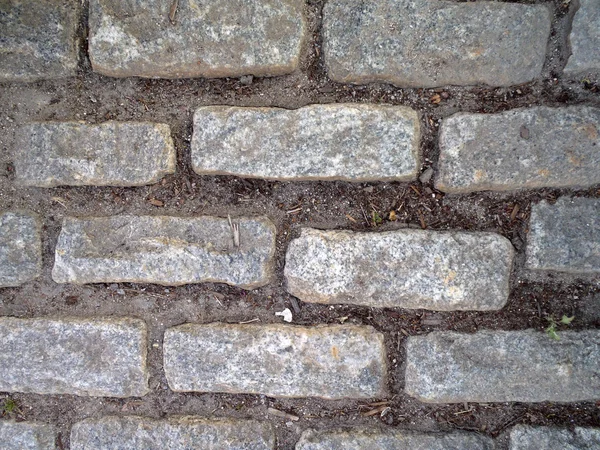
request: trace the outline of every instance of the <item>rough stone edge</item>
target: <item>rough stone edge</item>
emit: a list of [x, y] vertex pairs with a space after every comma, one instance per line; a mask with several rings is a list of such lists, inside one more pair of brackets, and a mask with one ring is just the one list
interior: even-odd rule
[[[241, 324], [221, 322], [204, 323], [186, 323], [167, 328], [163, 335], [163, 371], [170, 390], [174, 392], [186, 393], [190, 392], [217, 393], [216, 391], [192, 391], [175, 388], [169, 379], [169, 366], [166, 362], [166, 343], [172, 333], [192, 333], [194, 328], [201, 328], [205, 327], [216, 328], [225, 327], [229, 328], [246, 327], [255, 327], [265, 329], [275, 329], [286, 327], [301, 329], [306, 329], [309, 333], [319, 329], [345, 329], [352, 328], [360, 332], [365, 336], [369, 333], [380, 342], [382, 367], [382, 377], [379, 392], [375, 395], [367, 397], [356, 397], [357, 400], [371, 398], [382, 398], [386, 397], [390, 394], [389, 381], [389, 375], [388, 354], [385, 342], [385, 335], [370, 325], [342, 324], [329, 324], [307, 325], [274, 323], [268, 324]], [[345, 396], [339, 397], [303, 396], [294, 395], [294, 396], [271, 395], [263, 394], [277, 398], [303, 399], [310, 398], [321, 398], [327, 400], [342, 400], [350, 398]], [[249, 395], [264, 395], [259, 392], [252, 393], [246, 392], [241, 392], [233, 395], [251, 394]]]
[[40, 216], [36, 213], [23, 209], [5, 209], [0, 211], [0, 216], [9, 213], [24, 215], [34, 219], [36, 238], [36, 249], [37, 269], [37, 273], [32, 277], [20, 283], [8, 285], [0, 285], [0, 289], [10, 287], [18, 287], [30, 282], [40, 277], [43, 269], [42, 238], [42, 221]]
[[[29, 431], [35, 434], [37, 438], [42, 437], [46, 442], [42, 442], [43, 446], [38, 446], [38, 450], [51, 450], [55, 449], [55, 441], [57, 437], [57, 430], [54, 425], [49, 424], [37, 421], [28, 421], [18, 422], [14, 420], [2, 420], [0, 423], [0, 429], [4, 423], [21, 428], [25, 431]], [[14, 450], [18, 450], [15, 446]], [[1, 441], [0, 445], [4, 444]], [[48, 443], [48, 446], [44, 445]]]
[[[400, 176], [393, 177], [383, 176], [353, 178], [342, 176], [303, 176], [281, 177], [265, 177], [248, 173], [244, 173], [222, 170], [208, 170], [202, 169], [196, 165], [193, 155], [194, 151], [192, 147], [191, 168], [198, 175], [234, 176], [242, 178], [289, 182], [302, 181], [342, 181], [354, 183], [373, 182], [383, 181], [384, 182], [391, 182], [395, 181], [404, 182], [410, 182], [416, 180], [421, 171], [422, 160], [420, 149], [420, 143], [422, 138], [421, 121], [421, 113], [417, 110], [405, 105], [380, 104], [372, 103], [364, 104], [346, 103], [335, 103], [323, 104], [313, 103], [294, 109], [290, 109], [279, 107], [246, 107], [223, 105], [214, 105], [202, 106], [196, 109], [193, 116], [192, 123], [195, 124], [196, 120], [196, 115], [202, 110], [208, 110], [212, 108], [256, 110], [271, 110], [276, 109], [290, 111], [319, 107], [325, 108], [335, 106], [346, 106], [355, 108], [363, 106], [397, 108], [398, 110], [402, 109], [404, 114], [408, 120], [412, 120], [415, 124], [413, 137], [411, 144], [410, 155], [414, 158], [415, 164], [413, 172]], [[192, 144], [194, 141], [194, 137], [192, 137]]]
[[28, 187], [51, 188], [62, 186], [66, 186], [119, 187], [136, 187], [145, 186], [157, 183], [166, 176], [171, 175], [176, 173], [177, 159], [177, 154], [171, 133], [170, 126], [166, 123], [142, 121], [117, 121], [111, 120], [96, 124], [92, 124], [79, 121], [34, 121], [23, 124], [18, 127], [16, 134], [15, 144], [12, 152], [13, 160], [19, 152], [16, 147], [22, 146], [23, 134], [30, 126], [51, 124], [54, 125], [77, 125], [83, 127], [94, 127], [101, 128], [108, 125], [145, 125], [153, 127], [164, 140], [168, 168], [158, 171], [155, 175], [146, 182], [132, 183], [100, 183], [96, 184], [84, 183], [78, 183], [64, 184], [56, 182], [39, 183], [35, 182], [29, 182], [21, 178], [18, 172], [15, 173], [15, 183], [17, 186]]

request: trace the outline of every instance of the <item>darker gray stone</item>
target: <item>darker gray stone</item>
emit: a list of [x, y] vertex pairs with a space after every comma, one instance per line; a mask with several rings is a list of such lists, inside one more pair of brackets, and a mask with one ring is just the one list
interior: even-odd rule
[[572, 106], [559, 108], [537, 107], [513, 110], [495, 114], [459, 113], [443, 120], [440, 135], [440, 153], [438, 177], [435, 184], [438, 189], [451, 193], [462, 193], [483, 190], [503, 191], [529, 188], [552, 187], [585, 187], [600, 183], [600, 171], [592, 169], [600, 165], [600, 109], [584, 106]]
[[558, 331], [560, 341], [553, 339], [545, 333], [531, 330], [521, 331], [481, 331], [474, 334], [462, 334], [451, 332], [434, 332], [427, 335], [408, 337], [406, 347], [406, 393], [424, 402], [437, 403], [476, 402], [573, 402], [600, 399], [600, 330], [593, 330], [578, 332]]
[[38, 277], [41, 271], [42, 261], [40, 226], [38, 219], [29, 213], [16, 211], [0, 213], [0, 287], [12, 287], [21, 285]]
[[18, 422], [4, 420], [0, 420], [0, 450], [55, 450], [55, 445], [56, 433], [53, 427], [46, 424], [31, 422]]
[[377, 233], [355, 233], [347, 231], [326, 231], [304, 228], [299, 238], [293, 240], [288, 248], [284, 273], [288, 292], [306, 302], [323, 303], [348, 303], [373, 307], [421, 308], [435, 310], [500, 310], [507, 301], [514, 250], [510, 242], [499, 234], [483, 233], [427, 231], [410, 229]]
[[166, 285], [179, 285], [204, 282], [221, 282], [250, 289], [266, 285], [273, 279], [276, 229], [267, 218], [233, 218], [232, 224], [239, 227], [239, 246], [235, 245], [233, 232], [228, 219], [204, 216], [189, 218], [162, 216], [116, 216], [83, 219], [65, 218], [57, 243], [52, 278], [59, 283], [104, 283], [123, 282], [152, 283]]
[[207, 0], [200, 2], [180, 1], [147, 0], [141, 3], [118, 0], [90, 0], [90, 22], [89, 53], [93, 69], [103, 74], [118, 77], [136, 76], [156, 78], [217, 77], [239, 77], [245, 75], [272, 76], [290, 73], [297, 68], [306, 26], [303, 17], [304, 2], [295, 0]]
[[0, 82], [13, 81], [21, 81], [26, 82], [72, 76], [76, 72], [78, 57], [78, 40], [76, 35], [79, 18], [79, 2], [58, 0], [12, 0], [0, 2]]
[[52, 187], [61, 185], [136, 186], [155, 183], [165, 175], [175, 173], [176, 155], [168, 125], [138, 122], [108, 122], [98, 125], [83, 124], [76, 122], [43, 122], [24, 125], [19, 130], [14, 153], [15, 173], [17, 181], [25, 185], [44, 187]]
[[596, 450], [600, 449], [600, 429], [576, 427], [573, 431], [566, 429], [547, 427], [538, 427], [519, 425], [511, 429], [510, 438], [510, 450]]
[[600, 73], [600, 0], [578, 0], [579, 7], [573, 20], [569, 41], [572, 53], [564, 70], [567, 75], [571, 75], [588, 71]]
[[587, 273], [593, 274], [600, 273], [600, 199], [584, 198], [570, 198], [562, 197], [553, 206], [544, 201], [532, 207], [526, 253], [526, 268], [538, 270], [550, 270], [582, 274]]
[[324, 7], [323, 28], [324, 61], [329, 75], [334, 81], [348, 83], [388, 82], [401, 87], [431, 87], [449, 85], [471, 85], [483, 83], [494, 86], [508, 86], [528, 82], [539, 76], [544, 62], [551, 23], [550, 10], [544, 5], [530, 5], [490, 2], [473, 2], [463, 3], [435, 0], [386, 0], [375, 2], [366, 2], [362, 0], [329, 0]]
[[124, 318], [114, 319], [24, 319], [1, 317], [0, 322], [0, 391], [45, 394], [67, 394], [85, 396], [127, 397], [145, 395], [148, 391], [148, 374], [146, 364], [146, 326], [141, 320]]
[[164, 420], [158, 420], [142, 417], [131, 416], [127, 417], [104, 417], [100, 419], [88, 419], [73, 425], [71, 436], [71, 450], [214, 450], [275, 450], [275, 436], [271, 425], [265, 422], [249, 420], [206, 419], [192, 416], [175, 417]]
[[249, 393], [280, 397], [320, 397], [328, 399], [379, 397], [385, 395], [386, 359], [385, 348], [382, 334], [367, 326], [343, 325], [304, 327], [277, 324], [269, 325], [238, 325], [215, 323], [206, 325], [187, 324], [166, 330], [164, 340], [164, 367], [167, 380], [171, 389], [177, 392], [204, 392]]
[[493, 439], [473, 433], [419, 433], [407, 431], [393, 430], [380, 431], [376, 430], [359, 429], [350, 431], [333, 431], [317, 432], [310, 430], [304, 432], [294, 450], [365, 450], [369, 449], [386, 450], [494, 450]]
[[399, 180], [406, 181], [415, 179], [418, 168], [420, 129], [418, 114], [409, 108], [394, 106], [347, 104], [311, 105], [295, 110], [287, 110], [279, 108], [254, 108], [219, 106], [202, 107], [196, 111], [194, 118], [194, 134], [192, 142], [192, 162], [194, 170], [200, 174], [228, 174], [246, 177], [255, 177], [286, 180], [333, 179], [356, 181], [379, 180]]

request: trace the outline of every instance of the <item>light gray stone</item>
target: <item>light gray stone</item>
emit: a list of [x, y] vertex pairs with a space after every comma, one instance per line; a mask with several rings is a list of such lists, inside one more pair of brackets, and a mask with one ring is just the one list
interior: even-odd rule
[[132, 416], [124, 417], [109, 417], [97, 419], [88, 419], [73, 425], [71, 435], [71, 450], [217, 450], [275, 450], [275, 437], [272, 427], [269, 423], [251, 420], [206, 419], [192, 416], [176, 417], [163, 420]]
[[553, 206], [545, 201], [532, 206], [529, 231], [526, 252], [526, 267], [535, 270], [549, 270], [582, 274], [587, 273], [600, 273], [600, 199], [586, 198], [570, 198], [562, 197]]
[[600, 330], [593, 330], [578, 332], [558, 331], [560, 341], [553, 339], [545, 333], [532, 330], [519, 331], [483, 331], [472, 334], [462, 334], [451, 332], [435, 332], [422, 336], [412, 336], [407, 339], [406, 350], [406, 378], [405, 389], [408, 394], [424, 402], [435, 403], [478, 402], [573, 402], [600, 399]]
[[494, 444], [492, 439], [473, 433], [419, 433], [407, 431], [393, 430], [380, 431], [376, 430], [359, 429], [350, 431], [333, 431], [317, 432], [310, 430], [304, 432], [294, 450], [364, 450], [368, 449], [387, 450], [494, 450]]
[[58, 0], [10, 0], [0, 2], [0, 73], [0, 82], [20, 81], [25, 82], [58, 78], [75, 75], [78, 61], [78, 45], [77, 30], [80, 11], [79, 2]]
[[368, 326], [343, 325], [304, 327], [281, 324], [261, 325], [242, 325], [214, 323], [205, 325], [186, 324], [166, 330], [164, 340], [164, 367], [167, 380], [171, 389], [177, 392], [253, 393], [279, 397], [320, 397], [328, 399], [355, 398], [369, 398], [385, 395], [386, 357], [383, 334]]
[[235, 245], [233, 232], [227, 219], [207, 216], [188, 218], [161, 216], [125, 216], [118, 216], [81, 219], [77, 218], [65, 218], [57, 243], [52, 278], [59, 283], [73, 283], [77, 284], [119, 282], [152, 283], [166, 285], [179, 285], [204, 282], [219, 282], [250, 289], [266, 285], [273, 279], [276, 229], [267, 218], [232, 218], [233, 226], [239, 226], [239, 248]]
[[31, 422], [18, 422], [2, 420], [0, 422], [0, 450], [55, 450], [55, 444], [56, 434], [53, 427], [46, 424]]
[[175, 173], [176, 155], [168, 125], [142, 122], [111, 122], [95, 125], [73, 122], [38, 122], [22, 126], [18, 131], [14, 154], [15, 173], [17, 181], [24, 185], [44, 187], [52, 187], [62, 185], [80, 186], [85, 185], [108, 186], [137, 186], [155, 183], [165, 175]]
[[40, 225], [38, 219], [29, 213], [18, 211], [11, 211], [0, 214], [0, 287], [15, 287], [32, 280], [40, 275], [42, 263], [42, 256], [40, 230]]
[[348, 83], [386, 82], [402, 87], [432, 87], [448, 85], [473, 85], [482, 83], [494, 86], [508, 86], [528, 82], [539, 76], [544, 63], [551, 22], [550, 10], [544, 5], [529, 5], [478, 1], [465, 3], [437, 0], [386, 0], [375, 2], [366, 2], [362, 0], [329, 0], [324, 7], [323, 28], [324, 61], [329, 75], [334, 81]]
[[147, 341], [145, 324], [142, 320], [125, 318], [105, 319], [24, 319], [1, 317], [0, 322], [0, 391], [45, 394], [67, 394], [83, 396], [98, 396], [117, 397], [144, 396], [148, 391], [148, 374], [146, 364], [146, 349]]
[[375, 307], [419, 308], [444, 311], [457, 310], [499, 310], [505, 305], [509, 292], [509, 279], [515, 252], [510, 242], [502, 236], [490, 233], [428, 231], [408, 229], [381, 233], [356, 233], [348, 231], [325, 231], [313, 229], [302, 229], [300, 237], [292, 241], [288, 248], [284, 273], [288, 292], [306, 302], [331, 304], [346, 303]]
[[538, 427], [519, 425], [513, 428], [510, 433], [510, 450], [554, 450], [558, 449], [565, 450], [596, 450], [600, 449], [600, 429], [576, 427], [573, 431], [566, 429], [547, 427]]
[[517, 109], [495, 114], [482, 114], [460, 113], [443, 120], [439, 141], [440, 151], [438, 177], [435, 183], [437, 189], [451, 193], [461, 193], [484, 190], [502, 191], [529, 188], [552, 187], [585, 187], [600, 183], [600, 171], [592, 169], [600, 165], [600, 108], [581, 106], [551, 108], [542, 106], [525, 109]]
[[419, 118], [415, 111], [407, 107], [357, 104], [336, 104], [332, 105], [311, 105], [295, 110], [276, 108], [253, 108], [218, 106], [203, 107], [197, 110], [194, 117], [194, 133], [192, 143], [192, 162], [194, 170], [200, 174], [228, 174], [240, 176], [287, 180], [335, 179], [353, 181], [382, 180], [414, 180], [418, 171], [420, 131]]
[[294, 0], [236, 0], [174, 1], [148, 0], [142, 3], [117, 0], [90, 0], [90, 22], [89, 53], [93, 70], [109, 76], [120, 77], [136, 76], [158, 78], [217, 77], [239, 77], [245, 75], [272, 76], [290, 73], [298, 67], [299, 57], [306, 29], [303, 13], [304, 1]]
[[600, 72], [600, 0], [578, 0], [579, 6], [573, 20], [569, 41], [572, 53], [564, 70], [569, 75], [589, 71]]

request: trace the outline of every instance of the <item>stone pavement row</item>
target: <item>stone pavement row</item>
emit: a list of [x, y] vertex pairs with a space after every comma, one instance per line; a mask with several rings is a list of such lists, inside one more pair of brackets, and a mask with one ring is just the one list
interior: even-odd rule
[[[551, 30], [551, 9], [546, 5], [529, 5], [513, 3], [387, 0], [368, 4], [360, 0], [329, 0], [323, 10], [323, 59], [329, 75], [334, 81], [356, 83], [387, 82], [404, 87], [429, 87], [447, 85], [473, 85], [483, 83], [495, 86], [507, 86], [528, 82], [540, 76]], [[89, 5], [89, 37], [88, 51], [93, 70], [114, 77], [139, 76], [153, 78], [272, 76], [290, 73], [298, 69], [300, 58], [309, 38], [304, 1], [286, 0], [181, 2], [147, 1], [144, 8], [113, 0], [90, 0]], [[29, 81], [75, 75], [78, 58], [78, 26], [82, 12], [77, 2], [24, 0], [0, 4], [0, 27], [4, 30], [0, 43], [0, 81]], [[568, 74], [600, 69], [600, 0], [582, 0], [574, 19], [570, 39], [571, 56], [564, 71]]]
[[[70, 440], [71, 450], [115, 450], [119, 449], [140, 450], [192, 450], [207, 450], [217, 448], [224, 450], [275, 450], [275, 437], [273, 426], [267, 422], [252, 420], [209, 419], [192, 416], [175, 417], [159, 420], [135, 416], [117, 417], [107, 417], [87, 419], [73, 425]], [[394, 430], [360, 429], [350, 431], [340, 430], [320, 431], [306, 430], [295, 445], [295, 450], [361, 450], [368, 449], [395, 450], [493, 450], [496, 446], [492, 439], [472, 432], [428, 433]], [[573, 431], [561, 428], [539, 427], [516, 425], [510, 432], [509, 450], [596, 450], [600, 444], [600, 429], [576, 427]], [[19, 448], [25, 450], [55, 450], [54, 444], [57, 434], [51, 426], [38, 423], [0, 421], [0, 450]]]
[[[318, 397], [328, 399], [385, 397], [388, 393], [387, 353], [383, 335], [369, 326], [341, 325], [302, 326], [283, 324], [265, 325], [212, 323], [208, 324], [185, 324], [165, 330], [163, 346], [163, 367], [169, 387], [176, 392], [247, 393], [289, 398]], [[600, 399], [600, 331], [560, 332], [559, 340], [552, 339], [541, 331], [525, 330], [521, 331], [481, 331], [474, 334], [435, 332], [422, 336], [409, 336], [405, 342], [406, 356], [405, 383], [405, 392], [421, 401], [435, 403], [478, 402], [570, 402]], [[0, 319], [0, 392], [15, 392], [103, 397], [139, 397], [148, 393], [147, 340], [146, 324], [139, 319], [123, 318], [63, 318], [23, 319], [4, 317]]]
[[[436, 231], [406, 229], [379, 233], [363, 233], [340, 230], [328, 231], [303, 228], [299, 237], [292, 240], [288, 246], [284, 271], [288, 292], [306, 302], [323, 303], [346, 303], [376, 307], [395, 307], [440, 310], [498, 310], [504, 306], [509, 296], [509, 283], [515, 252], [510, 242], [500, 235], [484, 232]], [[55, 282], [81, 284], [90, 283], [143, 282], [167, 285], [177, 285], [205, 282], [221, 282], [248, 289], [264, 286], [274, 280], [276, 229], [269, 219], [262, 217], [221, 218], [205, 216], [189, 218], [166, 216], [122, 216], [83, 218], [65, 217], [56, 247], [52, 275]], [[600, 216], [600, 199], [562, 198], [555, 204], [541, 203], [533, 205], [527, 242], [525, 268], [537, 271], [553, 271], [577, 274], [595, 274], [600, 272], [600, 227], [596, 218]], [[14, 211], [0, 215], [0, 287], [18, 286], [36, 278], [41, 272], [41, 244], [39, 219], [30, 213]]]
[[[418, 113], [407, 106], [347, 104], [309, 105], [296, 110], [219, 106], [201, 107], [195, 112], [191, 153], [192, 169], [199, 174], [220, 174], [282, 180], [415, 181], [421, 166], [419, 151], [421, 135]], [[459, 193], [487, 190], [501, 191], [547, 187], [565, 187], [584, 188], [600, 183], [600, 171], [591, 169], [600, 164], [600, 109], [586, 106], [556, 107], [538, 107], [513, 110], [497, 114], [458, 113], [443, 120], [441, 125], [439, 168], [434, 187], [444, 192]], [[175, 153], [168, 125], [136, 122], [107, 122], [98, 126], [72, 122], [36, 122], [20, 126], [13, 153], [16, 181], [24, 185], [50, 187], [63, 185], [134, 186], [154, 183], [164, 176], [175, 172]]]

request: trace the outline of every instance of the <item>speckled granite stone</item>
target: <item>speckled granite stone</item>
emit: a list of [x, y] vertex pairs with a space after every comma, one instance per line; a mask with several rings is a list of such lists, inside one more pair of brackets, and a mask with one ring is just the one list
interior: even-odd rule
[[385, 0], [374, 2], [359, 0], [328, 0], [325, 5], [323, 15], [323, 41], [324, 61], [329, 75], [335, 82], [350, 83], [384, 82], [403, 87], [432, 87], [448, 85], [466, 85], [487, 84], [493, 86], [508, 86], [528, 82], [539, 76], [544, 63], [551, 22], [550, 9], [545, 5], [529, 5], [501, 2], [486, 2], [482, 1], [462, 3], [437, 0]]
[[547, 187], [585, 187], [600, 183], [600, 170], [595, 170], [600, 164], [600, 109], [584, 106], [573, 106], [560, 108], [538, 107], [512, 110], [496, 114], [481, 114], [459, 113], [443, 120], [439, 139], [440, 153], [438, 177], [435, 181], [436, 188], [449, 193], [461, 193], [485, 190], [501, 191]]
[[59, 0], [9, 0], [0, 2], [0, 82], [27, 82], [65, 77], [75, 75], [78, 61], [78, 45], [77, 30], [80, 12], [80, 2]]
[[91, 0], [89, 19], [89, 53], [93, 70], [109, 76], [120, 77], [136, 76], [154, 78], [223, 77], [238, 77], [244, 75], [273, 76], [291, 73], [298, 67], [299, 57], [306, 29], [303, 13], [304, 2], [296, 0], [231, 0], [177, 1], [147, 0], [142, 3], [117, 0]]
[[520, 331], [481, 331], [474, 334], [461, 334], [453, 332], [434, 332], [426, 335], [408, 337], [406, 347], [406, 372], [405, 389], [408, 394], [424, 402], [435, 403], [478, 402], [573, 402], [600, 399], [600, 379], [597, 375], [600, 371], [600, 330], [579, 331], [558, 331], [560, 340], [553, 339], [545, 333], [532, 330]]
[[25, 125], [19, 129], [13, 154], [16, 180], [23, 185], [43, 187], [51, 187], [63, 185], [80, 186], [85, 185], [108, 186], [137, 186], [155, 183], [165, 175], [175, 173], [176, 155], [168, 125], [138, 122], [107, 122], [99, 125], [95, 125], [73, 122], [38, 122]]
[[573, 431], [561, 428], [545, 427], [538, 427], [522, 425], [517, 425], [510, 431], [510, 450], [554, 450], [558, 449], [565, 450], [596, 450], [600, 449], [600, 429], [596, 428], [588, 428], [576, 427]]
[[304, 432], [294, 450], [364, 450], [368, 449], [387, 450], [494, 450], [493, 439], [473, 433], [421, 433], [397, 430], [388, 430], [382, 431], [370, 429], [358, 429], [350, 431], [333, 431], [317, 432], [310, 430]]
[[320, 397], [328, 399], [355, 398], [367, 398], [385, 395], [386, 357], [383, 335], [368, 326], [343, 325], [304, 327], [280, 324], [264, 325], [241, 325], [215, 323], [206, 325], [187, 324], [166, 330], [164, 341], [164, 365], [166, 377], [171, 389], [177, 392], [203, 392], [252, 393], [278, 397]]
[[299, 237], [291, 241], [286, 256], [285, 274], [288, 292], [304, 301], [324, 304], [347, 303], [375, 307], [419, 308], [444, 311], [457, 310], [498, 310], [505, 305], [509, 293], [509, 280], [515, 251], [510, 242], [502, 236], [490, 233], [446, 232], [405, 229], [396, 231], [373, 233], [358, 233], [347, 231], [326, 231], [304, 228]]
[[83, 396], [96, 396], [119, 397], [142, 396], [148, 392], [148, 374], [146, 364], [146, 325], [142, 320], [125, 318], [103, 319], [22, 319], [2, 317], [0, 321], [0, 391], [45, 394], [67, 394]]
[[526, 252], [526, 268], [538, 270], [550, 270], [575, 273], [600, 273], [600, 199], [588, 198], [572, 198], [562, 197], [554, 204], [549, 204], [544, 201], [532, 206]]
[[579, 7], [574, 17], [569, 38], [569, 42], [572, 53], [564, 70], [567, 75], [590, 72], [600, 73], [600, 0], [578, 0]]
[[42, 256], [40, 230], [40, 224], [37, 218], [28, 212], [16, 211], [10, 211], [0, 214], [0, 287], [15, 287], [32, 280], [40, 275], [42, 263]]
[[79, 219], [75, 218], [66, 218], [56, 246], [55, 261], [52, 275], [55, 282], [80, 284], [89, 283], [121, 282], [152, 283], [166, 285], [179, 285], [204, 282], [221, 282], [250, 289], [266, 285], [273, 278], [276, 229], [267, 218], [232, 218], [233, 223], [239, 225], [240, 246], [236, 247], [228, 219], [204, 216], [189, 218], [162, 216], [124, 216]]
[[275, 437], [272, 427], [269, 423], [251, 420], [207, 419], [192, 416], [174, 417], [163, 420], [132, 416], [124, 417], [109, 417], [97, 419], [87, 419], [73, 425], [71, 436], [71, 450], [205, 450], [275, 450]]
[[32, 422], [17, 422], [5, 420], [0, 420], [0, 450], [55, 450], [55, 445], [56, 433], [53, 427], [47, 424]]
[[192, 166], [198, 174], [228, 174], [245, 177], [255, 177], [284, 180], [342, 180], [355, 181], [378, 180], [415, 180], [419, 167], [419, 152], [420, 130], [418, 114], [410, 108], [399, 106], [352, 104], [337, 104], [333, 105], [311, 105], [295, 110], [276, 108], [256, 108], [217, 106], [202, 107], [197, 110], [194, 117], [194, 133], [192, 143]]

